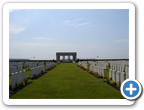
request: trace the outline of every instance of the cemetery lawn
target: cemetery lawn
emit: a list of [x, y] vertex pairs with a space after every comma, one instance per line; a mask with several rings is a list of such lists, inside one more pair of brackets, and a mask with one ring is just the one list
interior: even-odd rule
[[68, 63], [60, 63], [62, 64], [58, 65], [53, 69], [49, 71], [47, 71], [47, 73], [38, 79], [32, 80], [34, 82], [29, 85], [12, 96], [10, 99], [124, 99], [124, 98], [121, 94], [121, 92], [113, 88], [107, 84], [103, 82], [106, 79], [98, 79], [87, 72], [78, 67], [76, 64]]

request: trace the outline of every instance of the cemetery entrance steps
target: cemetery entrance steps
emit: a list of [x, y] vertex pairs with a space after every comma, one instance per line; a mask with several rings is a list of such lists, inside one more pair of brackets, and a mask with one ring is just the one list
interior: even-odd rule
[[123, 97], [120, 92], [105, 83], [104, 83], [102, 79], [98, 79], [87, 72], [78, 67], [74, 64], [70, 63], [62, 63], [58, 65], [53, 69], [49, 71], [47, 71], [47, 73], [38, 79], [33, 81], [33, 83], [29, 85], [25, 88], [20, 91], [11, 97], [9, 98], [14, 99], [123, 99]]

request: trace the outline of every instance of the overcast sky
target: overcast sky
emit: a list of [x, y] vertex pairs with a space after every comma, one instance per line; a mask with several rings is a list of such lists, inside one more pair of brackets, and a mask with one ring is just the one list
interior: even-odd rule
[[21, 9], [17, 10], [9, 10], [9, 44], [10, 42], [9, 49], [9, 58], [23, 58], [32, 59], [35, 55], [35, 59], [42, 60], [56, 59], [56, 52], [77, 52], [77, 58], [95, 58], [99, 55], [99, 59], [105, 58], [103, 59], [111, 58], [109, 59], [122, 58], [129, 58], [129, 10], [125, 9], [106, 9], [108, 10], [102, 9], [37, 9], [39, 10], [33, 9]]

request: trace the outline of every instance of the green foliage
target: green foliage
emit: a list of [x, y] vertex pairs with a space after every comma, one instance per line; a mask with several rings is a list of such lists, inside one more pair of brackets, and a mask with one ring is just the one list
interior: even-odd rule
[[89, 73], [92, 73], [92, 70], [89, 70]]
[[116, 81], [110, 81], [111, 86], [112, 85], [115, 85], [116, 83]]
[[120, 86], [118, 84], [117, 89], [120, 90]]
[[99, 75], [98, 78], [103, 78], [103, 76]]

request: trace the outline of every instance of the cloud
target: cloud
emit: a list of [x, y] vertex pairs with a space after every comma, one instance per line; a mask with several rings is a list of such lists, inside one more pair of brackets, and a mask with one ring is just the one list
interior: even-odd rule
[[91, 22], [84, 22], [86, 23], [82, 23], [75, 26], [81, 26], [89, 24], [91, 24]]
[[42, 39], [47, 40], [57, 40], [55, 39], [43, 37], [37, 37], [32, 39], [37, 39], [41, 40], [39, 39], [44, 40]]
[[72, 21], [68, 20], [67, 20], [63, 22], [62, 22], [64, 25], [71, 26], [76, 24]]
[[115, 43], [125, 43], [129, 42], [129, 39], [122, 39], [113, 41]]
[[[71, 21], [72, 20], [67, 20], [62, 22], [64, 25], [77, 27], [78, 26], [82, 26], [87, 25], [92, 23], [90, 22], [86, 22], [80, 23], [82, 19], [83, 20], [85, 18], [78, 18], [80, 19], [76, 19]], [[92, 25], [91, 24], [91, 26], [92, 26]]]
[[9, 9], [9, 12], [12, 12], [18, 10], [20, 9]]
[[67, 23], [72, 21], [69, 20], [67, 20], [61, 23]]
[[10, 25], [9, 28], [9, 33], [12, 34], [17, 34], [23, 31], [25, 31], [25, 27], [23, 27], [15, 25]]
[[79, 21], [85, 18], [80, 18], [73, 21]]

